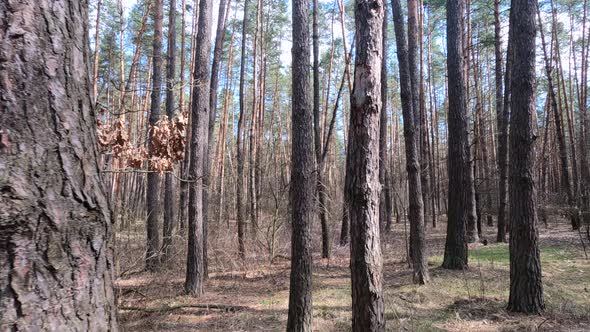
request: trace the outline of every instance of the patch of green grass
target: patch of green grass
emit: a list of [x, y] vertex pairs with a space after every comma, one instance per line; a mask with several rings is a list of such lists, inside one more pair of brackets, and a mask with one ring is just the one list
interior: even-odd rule
[[[497, 263], [501, 265], [509, 263], [509, 248], [508, 244], [496, 244], [469, 250], [469, 261], [471, 266], [477, 265], [477, 262], [484, 263]], [[542, 263], [567, 261], [571, 259], [574, 256], [564, 248], [549, 246], [541, 248], [541, 259]], [[440, 266], [443, 260], [443, 256], [433, 256], [429, 258], [429, 264], [433, 266]]]
[[509, 253], [507, 244], [498, 244], [484, 247], [469, 251], [469, 260], [471, 264], [477, 263], [478, 261], [482, 263], [484, 262], [489, 263], [496, 263], [505, 264], [509, 263]]
[[279, 300], [275, 298], [265, 298], [260, 301], [260, 304], [264, 306], [271, 307], [279, 303]]

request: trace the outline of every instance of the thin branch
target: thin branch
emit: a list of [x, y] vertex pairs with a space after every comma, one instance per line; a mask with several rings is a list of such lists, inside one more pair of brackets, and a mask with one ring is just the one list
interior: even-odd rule
[[170, 174], [175, 177], [178, 181], [182, 182], [193, 183], [195, 182], [202, 177], [193, 180], [189, 179], [184, 179], [177, 176], [174, 172], [170, 171], [156, 171], [137, 169], [119, 169], [121, 170], [113, 169], [106, 169], [99, 172], [104, 173], [124, 173], [122, 174], [131, 173], [153, 173], [166, 174]]
[[210, 310], [222, 310], [226, 312], [233, 312], [247, 310], [251, 308], [244, 306], [235, 305], [213, 304], [180, 304], [176, 305], [171, 305], [162, 307], [150, 308], [130, 306], [125, 306], [117, 308], [121, 310], [136, 311], [140, 311], [152, 313], [158, 313], [176, 310], [186, 308], [198, 308]]

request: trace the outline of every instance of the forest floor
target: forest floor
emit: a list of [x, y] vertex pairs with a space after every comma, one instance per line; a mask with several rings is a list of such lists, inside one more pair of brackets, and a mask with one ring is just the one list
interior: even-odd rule
[[[466, 271], [449, 271], [440, 268], [444, 247], [446, 224], [440, 222], [437, 229], [428, 228], [429, 260], [431, 283], [422, 287], [412, 284], [411, 271], [405, 261], [404, 224], [398, 224], [383, 240], [385, 315], [389, 331], [590, 331], [590, 262], [585, 257], [579, 236], [563, 218], [551, 218], [548, 228], [540, 227], [540, 240], [544, 290], [547, 309], [543, 315], [528, 316], [508, 313], [506, 309], [509, 286], [509, 267], [508, 244], [495, 244], [494, 227], [485, 227], [484, 235], [491, 243], [486, 246], [480, 243], [470, 245], [469, 263], [471, 268]], [[118, 276], [116, 284], [119, 309], [119, 321], [124, 331], [285, 331], [287, 316], [289, 282], [288, 239], [284, 233], [277, 252], [280, 256], [270, 265], [259, 241], [259, 252], [250, 252], [245, 263], [239, 263], [235, 258], [235, 236], [215, 236], [212, 244], [210, 276], [205, 285], [205, 293], [200, 299], [184, 295], [183, 288], [185, 264], [182, 237], [177, 239], [176, 250], [167, 266], [157, 273], [142, 272], [141, 259], [144, 240], [138, 235], [143, 227], [121, 233], [117, 236]], [[313, 331], [351, 331], [351, 304], [348, 247], [333, 246], [332, 259], [320, 259], [317, 244], [313, 275]], [[224, 308], [194, 307], [211, 304], [228, 306]]]

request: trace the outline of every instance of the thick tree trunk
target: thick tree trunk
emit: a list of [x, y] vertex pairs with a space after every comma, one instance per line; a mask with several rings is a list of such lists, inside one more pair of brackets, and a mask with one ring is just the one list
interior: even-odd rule
[[347, 178], [346, 200], [349, 211], [351, 232], [350, 261], [352, 285], [352, 330], [356, 332], [365, 331], [385, 331], [384, 306], [382, 288], [382, 262], [379, 225], [379, 201], [380, 191], [378, 168], [379, 170], [379, 150], [380, 112], [382, 112], [381, 89], [381, 77], [383, 52], [382, 31], [384, 6], [382, 1], [378, 0], [369, 1], [357, 0], [355, 4], [355, 22], [357, 41], [353, 89], [350, 100], [351, 110], [346, 168]]
[[515, 312], [538, 313], [544, 309], [543, 289], [541, 278], [541, 266], [538, 240], [536, 194], [533, 176], [535, 168], [535, 152], [536, 132], [533, 120], [535, 116], [535, 29], [535, 12], [538, 5], [536, 0], [513, 0], [511, 6], [514, 16], [513, 29], [514, 64], [511, 83], [512, 90], [511, 105], [512, 112], [510, 128], [510, 208], [511, 235], [510, 240], [510, 294], [508, 306], [508, 310]]
[[[167, 58], [167, 63], [166, 67], [167, 71], [166, 80], [166, 114], [169, 120], [173, 119], [175, 111], [175, 98], [174, 94], [175, 85], [176, 59], [176, 0], [170, 0], [170, 5], [168, 27]], [[172, 232], [174, 224], [174, 197], [173, 174], [167, 173], [165, 177], [164, 206], [163, 241], [163, 254], [165, 259], [167, 259], [172, 241]]]
[[209, 108], [210, 104], [209, 96], [210, 88], [210, 51], [211, 45], [210, 38], [211, 32], [212, 0], [200, 0], [199, 9], [198, 29], [195, 46], [194, 71], [193, 76], [194, 82], [199, 82], [193, 88], [192, 113], [191, 154], [189, 172], [190, 186], [189, 190], [188, 239], [187, 268], [186, 272], [185, 289], [186, 293], [197, 297], [203, 294], [204, 264], [204, 231], [203, 227], [204, 221], [203, 196], [204, 188], [204, 171], [208, 141]]
[[420, 125], [415, 120], [413, 109], [413, 91], [411, 85], [411, 80], [408, 53], [408, 47], [404, 30], [403, 19], [403, 14], [399, 0], [391, 0], [393, 16], [393, 21], [395, 30], [400, 76], [401, 99], [404, 123], [404, 130], [406, 161], [406, 168], [408, 175], [408, 186], [409, 208], [411, 258], [414, 271], [413, 278], [414, 282], [420, 284], [428, 283], [429, 277], [427, 265], [427, 254], [425, 244], [423, 197], [421, 183], [419, 161], [420, 157], [418, 147], [420, 138], [415, 128]]
[[420, 81], [418, 63], [419, 59], [418, 22], [418, 17], [417, 0], [407, 0], [408, 15], [407, 22], [408, 60], [410, 80], [410, 85], [412, 93], [411, 99], [413, 116], [414, 130], [419, 143], [416, 147], [418, 155], [418, 164], [420, 164], [421, 148], [421, 132], [420, 109], [420, 90], [419, 85]]
[[449, 102], [448, 117], [448, 221], [443, 268], [452, 269], [465, 269], [468, 265], [468, 251], [466, 237], [466, 227], [470, 211], [471, 190], [466, 189], [471, 186], [469, 174], [472, 173], [470, 161], [470, 149], [468, 135], [467, 106], [463, 60], [462, 26], [463, 0], [448, 0], [447, 5], [447, 24], [448, 96]]
[[[88, 11], [86, 2], [65, 0], [0, 3], [0, 42], [2, 46], [2, 59], [0, 87], [0, 121], [3, 130], [0, 151], [0, 246], [0, 285], [2, 291], [0, 306], [0, 329], [14, 331], [70, 330], [117, 331], [117, 325], [113, 289], [111, 233], [112, 216], [99, 174], [91, 75], [88, 29]], [[53, 47], [59, 42], [59, 50]]]
[[[153, 142], [153, 132], [151, 129], [158, 121], [160, 116], [161, 96], [161, 85], [162, 77], [161, 73], [162, 59], [162, 33], [163, 7], [162, 0], [155, 0], [154, 9], [154, 29], [152, 63], [153, 67], [152, 78], [151, 103], [149, 121], [148, 134], [148, 154], [152, 155], [155, 148]], [[147, 175], [146, 203], [147, 205], [147, 223], [146, 221], [147, 235], [146, 269], [153, 271], [157, 269], [159, 265], [159, 256], [160, 252], [159, 241], [159, 224], [160, 206], [159, 202], [160, 188], [160, 175], [156, 172], [152, 172]], [[149, 169], [154, 170], [150, 162]]]
[[313, 216], [315, 178], [314, 173], [313, 136], [313, 114], [310, 96], [310, 47], [308, 17], [309, 6], [307, 0], [294, 0], [292, 4], [292, 38], [293, 42], [292, 53], [292, 89], [293, 93], [292, 118], [291, 190], [290, 195], [292, 230], [291, 243], [291, 267], [287, 332], [306, 332], [312, 330], [312, 273], [311, 228]]

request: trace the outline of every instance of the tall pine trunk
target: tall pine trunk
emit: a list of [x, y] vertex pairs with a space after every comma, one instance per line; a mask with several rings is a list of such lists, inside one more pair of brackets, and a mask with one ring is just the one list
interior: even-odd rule
[[350, 225], [350, 261], [352, 285], [352, 330], [356, 332], [365, 331], [385, 331], [384, 307], [382, 287], [382, 262], [379, 223], [379, 204], [380, 190], [378, 169], [379, 169], [379, 149], [380, 115], [382, 111], [381, 88], [381, 78], [383, 50], [382, 31], [384, 6], [382, 0], [355, 0], [355, 33], [357, 40], [353, 89], [350, 98], [351, 107], [346, 167], [347, 177], [346, 203], [349, 209]]
[[462, 26], [463, 0], [448, 0], [447, 5], [447, 56], [448, 78], [448, 201], [448, 220], [443, 267], [449, 269], [465, 269], [468, 265], [468, 251], [466, 237], [466, 227], [469, 216], [471, 196], [469, 174], [472, 173], [470, 160], [470, 148], [468, 138], [468, 132], [469, 128], [467, 116], [467, 107], [463, 59]]
[[514, 16], [513, 29], [514, 65], [511, 82], [512, 95], [511, 100], [511, 106], [512, 114], [510, 124], [510, 169], [509, 173], [511, 234], [510, 239], [510, 294], [508, 306], [508, 310], [515, 312], [538, 313], [544, 309], [543, 289], [541, 278], [541, 270], [540, 253], [538, 243], [536, 192], [533, 175], [535, 170], [535, 159], [536, 126], [533, 121], [535, 117], [535, 40], [535, 13], [538, 4], [536, 0], [513, 0], [511, 8]]
[[[152, 76], [151, 99], [148, 133], [148, 154], [152, 155], [155, 148], [153, 140], [153, 126], [158, 122], [160, 117], [162, 76], [161, 72], [162, 62], [162, 33], [163, 7], [162, 0], [155, 0], [154, 9], [154, 29], [152, 61]], [[146, 267], [148, 270], [153, 271], [157, 269], [159, 265], [159, 224], [160, 206], [159, 202], [160, 188], [160, 175], [156, 172], [150, 172], [147, 176], [146, 203], [147, 211], [147, 220], [146, 224], [147, 234]], [[153, 167], [149, 161], [149, 170], [154, 171]]]
[[396, 39], [397, 51], [400, 75], [400, 83], [403, 118], [406, 160], [406, 168], [408, 175], [409, 218], [410, 226], [411, 257], [413, 269], [413, 279], [415, 283], [424, 284], [429, 280], [425, 242], [424, 221], [424, 206], [420, 174], [420, 166], [419, 160], [420, 156], [418, 146], [421, 138], [415, 128], [421, 124], [416, 122], [413, 110], [413, 95], [416, 90], [412, 90], [409, 60], [408, 46], [406, 39], [403, 22], [403, 14], [399, 0], [393, 0], [391, 1]]
[[292, 89], [293, 93], [292, 114], [292, 122], [291, 187], [290, 196], [292, 229], [291, 240], [291, 263], [287, 332], [312, 332], [312, 274], [311, 227], [313, 219], [314, 193], [315, 182], [314, 171], [313, 138], [313, 114], [310, 96], [310, 47], [308, 17], [309, 6], [307, 0], [293, 0], [292, 5], [292, 38], [293, 42], [292, 53]]
[[188, 226], [188, 241], [187, 264], [185, 286], [185, 293], [198, 297], [203, 294], [204, 264], [204, 245], [205, 245], [203, 224], [205, 223], [204, 218], [203, 196], [204, 188], [204, 169], [206, 165], [208, 138], [209, 111], [210, 103], [209, 97], [210, 87], [210, 50], [211, 46], [210, 39], [211, 32], [212, 0], [200, 0], [199, 9], [198, 30], [195, 45], [194, 71], [193, 76], [194, 82], [199, 82], [193, 86], [192, 115], [191, 151], [189, 173], [190, 185], [189, 189]]
[[[0, 121], [2, 128], [0, 150], [0, 226], [0, 286], [2, 290], [0, 305], [0, 324], [3, 330], [18, 331], [70, 330], [85, 331], [89, 326], [98, 331], [117, 331], [115, 298], [113, 292], [112, 215], [100, 176], [97, 160], [99, 153], [96, 143], [96, 122], [92, 89], [88, 27], [88, 9], [85, 1], [55, 0], [22, 2], [15, 6], [3, 1], [0, 5], [0, 37], [2, 41], [2, 59], [0, 87]], [[54, 48], [59, 40], [60, 49]]]

